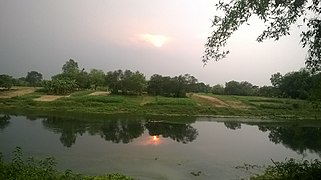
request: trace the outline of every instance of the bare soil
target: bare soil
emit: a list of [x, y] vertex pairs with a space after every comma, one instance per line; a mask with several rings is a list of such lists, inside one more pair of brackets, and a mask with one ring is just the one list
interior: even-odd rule
[[98, 91], [94, 92], [88, 95], [93, 96], [107, 96], [109, 93], [105, 91]]
[[20, 96], [28, 94], [35, 92], [36, 88], [32, 87], [13, 87], [12, 89], [8, 90], [1, 89], [0, 92], [0, 98], [10, 98], [18, 96]]
[[216, 107], [229, 107], [237, 109], [246, 109], [250, 107], [240, 101], [230, 101], [232, 100], [227, 101], [223, 101], [215, 97], [203, 95], [195, 94], [193, 94], [192, 97], [200, 102]]
[[221, 100], [217, 98], [209, 96], [201, 95], [197, 94], [193, 94], [192, 97], [193, 98], [209, 105], [216, 107], [227, 107], [230, 106]]
[[54, 101], [60, 98], [64, 97], [68, 97], [70, 96], [66, 96], [52, 95], [44, 95], [42, 96], [33, 100], [38, 101], [42, 101], [47, 102]]

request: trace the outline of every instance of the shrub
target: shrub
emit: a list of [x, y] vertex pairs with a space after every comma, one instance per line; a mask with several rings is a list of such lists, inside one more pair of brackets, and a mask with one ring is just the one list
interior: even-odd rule
[[315, 160], [310, 162], [306, 160], [302, 162], [299, 162], [291, 158], [291, 159], [288, 160], [284, 162], [274, 162], [272, 159], [273, 165], [267, 167], [267, 168], [263, 174], [253, 177], [249, 178], [252, 180], [261, 180], [266, 179], [281, 180], [285, 180], [289, 179], [294, 180], [308, 180], [321, 179], [321, 161], [320, 161], [316, 159]]

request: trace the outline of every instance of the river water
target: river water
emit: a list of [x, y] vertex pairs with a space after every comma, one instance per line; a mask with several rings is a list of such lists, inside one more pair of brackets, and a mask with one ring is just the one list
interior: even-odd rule
[[302, 160], [321, 159], [321, 122], [277, 121], [270, 120], [209, 118], [205, 117], [173, 117], [169, 119], [165, 117], [149, 117], [139, 118], [131, 116], [90, 117], [52, 116], [24, 116], [0, 115], [0, 151], [8, 162], [11, 158], [11, 152], [18, 146], [22, 147], [25, 157], [32, 156], [39, 159], [51, 156], [55, 157], [57, 168], [62, 170], [70, 169], [77, 173], [92, 175], [98, 175], [116, 172], [140, 179], [238, 179], [245, 178], [260, 172], [274, 161], [283, 161], [290, 158]]

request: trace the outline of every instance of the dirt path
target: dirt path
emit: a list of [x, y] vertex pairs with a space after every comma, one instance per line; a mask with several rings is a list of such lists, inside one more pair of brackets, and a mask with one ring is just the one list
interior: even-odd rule
[[209, 96], [196, 94], [194, 94], [193, 93], [192, 98], [207, 104], [211, 105], [215, 107], [227, 107], [230, 106], [221, 100], [217, 98]]
[[107, 96], [109, 93], [106, 91], [97, 91], [92, 93], [88, 94], [91, 96]]
[[193, 94], [192, 97], [193, 98], [198, 101], [202, 103], [203, 103], [216, 107], [229, 107], [239, 109], [244, 109], [251, 108], [240, 101], [234, 100], [223, 101], [215, 97], [203, 95], [195, 94]]
[[46, 102], [54, 101], [60, 98], [64, 97], [68, 97], [70, 96], [65, 96], [51, 95], [44, 95], [42, 96], [33, 100], [37, 101], [41, 101]]
[[0, 91], [0, 98], [11, 98], [16, 96], [20, 96], [28, 94], [35, 92], [36, 88], [32, 87], [13, 87], [12, 89], [8, 91], [4, 90]]

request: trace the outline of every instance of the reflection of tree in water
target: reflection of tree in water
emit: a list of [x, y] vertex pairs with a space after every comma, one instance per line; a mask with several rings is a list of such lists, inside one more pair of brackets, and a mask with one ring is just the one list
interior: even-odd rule
[[141, 136], [144, 132], [144, 126], [143, 126], [141, 121], [129, 120], [108, 120], [110, 121], [105, 121], [101, 128], [101, 135], [105, 140], [114, 142], [115, 143], [120, 143], [120, 142], [124, 143], [128, 143], [132, 141], [132, 140]]
[[0, 116], [0, 129], [3, 129], [7, 127], [10, 123], [10, 119], [11, 119], [9, 115], [2, 115], [4, 116]]
[[281, 143], [284, 145], [301, 154], [303, 154], [305, 150], [310, 150], [311, 152], [315, 152], [321, 155], [321, 127], [310, 127], [288, 126], [278, 127], [264, 126], [259, 126], [260, 131], [270, 131], [269, 136], [270, 141], [271, 141], [277, 144]]
[[149, 122], [144, 126], [149, 130], [149, 134], [152, 136], [156, 136], [161, 135], [166, 138], [168, 137], [178, 142], [181, 142], [185, 144], [194, 140], [195, 140], [198, 135], [198, 131], [189, 124], [175, 124], [163, 122]]
[[77, 134], [81, 135], [86, 132], [86, 130], [88, 126], [89, 125], [85, 123], [80, 121], [69, 119], [57, 117], [48, 117], [47, 119], [43, 120], [43, 126], [47, 128], [54, 131], [56, 133], [61, 133], [60, 140], [63, 145], [67, 147], [71, 147], [75, 142], [77, 137]]
[[138, 137], [142, 135], [144, 131], [144, 127], [140, 121], [120, 120], [115, 120], [97, 121], [93, 120], [89, 121], [83, 121], [75, 119], [71, 119], [58, 117], [49, 117], [43, 121], [43, 126], [51, 130], [56, 133], [61, 133], [60, 140], [63, 145], [67, 147], [71, 147], [76, 141], [77, 135], [82, 135], [87, 132], [91, 135], [95, 135], [98, 134], [106, 140], [111, 141], [115, 143], [130, 143], [133, 139]]
[[110, 141], [114, 143], [130, 143], [134, 139], [139, 137], [143, 134], [146, 127], [151, 135], [161, 135], [166, 138], [168, 137], [178, 142], [187, 143], [195, 140], [198, 134], [197, 130], [188, 124], [175, 124], [160, 122], [162, 123], [151, 122], [144, 125], [142, 121], [138, 120], [121, 119], [113, 120], [108, 119], [104, 120], [83, 120], [71, 118], [51, 117], [47, 117], [43, 122], [44, 127], [58, 134], [61, 134], [60, 139], [61, 143], [66, 147], [70, 147], [75, 143], [78, 136], [82, 135], [86, 132], [91, 135], [99, 135], [107, 141]]
[[237, 129], [241, 129], [241, 123], [235, 122], [224, 122], [224, 125], [229, 129], [236, 130]]

